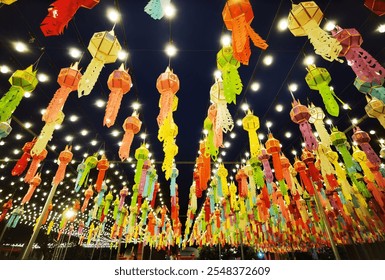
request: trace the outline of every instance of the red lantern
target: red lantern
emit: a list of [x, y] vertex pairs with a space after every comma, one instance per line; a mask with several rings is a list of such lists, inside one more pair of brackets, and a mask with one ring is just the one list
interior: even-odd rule
[[101, 158], [98, 162], [97, 164], [97, 168], [99, 171], [97, 179], [95, 186], [95, 190], [99, 193], [101, 191], [102, 187], [102, 183], [104, 179], [106, 171], [109, 167], [109, 162], [105, 155], [103, 154]]
[[33, 179], [29, 181], [29, 188], [26, 194], [23, 198], [21, 202], [22, 205], [30, 201], [34, 192], [39, 185], [40, 185], [41, 181], [40, 173], [37, 174], [37, 175], [32, 178]]
[[31, 164], [29, 168], [27, 173], [24, 178], [24, 182], [29, 183], [35, 175], [39, 166], [40, 162], [44, 160], [46, 157], [48, 153], [49, 152], [45, 149], [39, 154], [37, 154], [33, 155]]
[[63, 33], [64, 29], [80, 7], [91, 9], [98, 4], [100, 0], [58, 0], [52, 3], [48, 9], [48, 14], [41, 24], [40, 28], [45, 36], [52, 36], [59, 35]]
[[268, 137], [268, 139], [265, 144], [266, 150], [272, 157], [273, 161], [273, 164], [275, 172], [275, 177], [278, 181], [283, 180], [283, 173], [280, 156], [281, 147], [279, 141], [273, 137], [272, 133], [270, 133]]
[[293, 165], [296, 172], [297, 171], [299, 174], [301, 179], [302, 185], [304, 185], [309, 195], [315, 195], [314, 188], [310, 179], [308, 176], [305, 163], [301, 161], [297, 160], [299, 159], [297, 157]]
[[235, 177], [237, 181], [238, 185], [238, 192], [239, 196], [244, 198], [247, 197], [248, 191], [248, 185], [247, 180], [248, 176], [247, 175], [243, 169], [239, 169]]
[[159, 127], [161, 126], [168, 114], [172, 112], [174, 95], [177, 93], [180, 87], [180, 84], [178, 76], [174, 74], [172, 70], [168, 66], [166, 71], [159, 76], [156, 83], [156, 87], [161, 95], [160, 100], [160, 112], [157, 119]]
[[59, 74], [57, 81], [61, 87], [57, 90], [49, 104], [42, 118], [46, 123], [50, 123], [55, 121], [59, 118], [59, 113], [61, 112], [68, 97], [71, 92], [77, 90], [78, 85], [82, 75], [78, 69], [78, 61], [75, 64], [68, 68], [62, 68]]
[[29, 160], [30, 160], [31, 157], [30, 152], [37, 140], [36, 136], [32, 141], [25, 143], [25, 144], [22, 149], [23, 150], [23, 154], [19, 160], [17, 162], [12, 171], [12, 175], [14, 176], [18, 176], [22, 174], [26, 168]]
[[72, 146], [66, 146], [65, 150], [62, 151], [59, 155], [58, 162], [59, 166], [55, 175], [53, 179], [53, 185], [59, 185], [60, 182], [64, 179], [66, 168], [69, 163], [72, 159], [73, 158], [73, 154], [71, 151]]
[[119, 156], [122, 161], [126, 160], [129, 157], [130, 149], [133, 140], [134, 134], [136, 134], [140, 131], [142, 123], [139, 119], [135, 112], [134, 111], [133, 115], [127, 118], [126, 119], [123, 125], [123, 128], [125, 132], [122, 142], [122, 143], [119, 149]]
[[251, 53], [250, 47], [250, 43], [249, 39], [251, 39], [255, 46], [265, 50], [268, 46], [264, 40], [252, 29], [250, 25], [254, 17], [254, 14], [249, 0], [228, 0], [226, 3], [222, 13], [222, 16], [227, 29], [232, 31], [232, 38], [233, 56], [239, 61], [243, 64], [248, 64]]
[[385, 15], [385, 0], [365, 0], [365, 1], [364, 5], [368, 8], [373, 12], [379, 16], [381, 16]]
[[128, 74], [128, 70], [125, 70], [123, 64], [122, 64], [119, 69], [112, 72], [108, 79], [108, 86], [111, 91], [108, 102], [106, 107], [103, 125], [110, 127], [114, 125], [121, 103], [124, 94], [130, 91], [132, 84], [131, 80], [131, 76]]

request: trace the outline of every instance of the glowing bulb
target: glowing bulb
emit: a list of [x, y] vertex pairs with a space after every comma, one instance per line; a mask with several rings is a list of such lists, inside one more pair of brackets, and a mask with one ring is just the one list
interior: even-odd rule
[[24, 124], [25, 128], [29, 129], [30, 127], [31, 129], [32, 124], [28, 122], [27, 122]]
[[121, 49], [118, 53], [118, 59], [122, 61], [125, 61], [127, 59], [128, 55], [128, 53], [126, 51], [122, 50]]
[[349, 108], [349, 106], [346, 102], [344, 105], [343, 103], [343, 108], [344, 110], [348, 110]]
[[25, 99], [26, 98], [30, 98], [31, 96], [31, 92], [26, 91], [24, 94]]
[[378, 27], [377, 31], [380, 33], [385, 33], [385, 24], [382, 24]]
[[247, 103], [243, 103], [241, 107], [242, 110], [244, 111], [248, 111], [249, 109], [249, 105]]
[[290, 138], [292, 136], [291, 132], [286, 132], [285, 135], [286, 138]]
[[306, 56], [303, 63], [307, 66], [311, 65], [315, 63], [315, 57], [311, 55], [307, 55], [309, 56]]
[[288, 23], [287, 18], [282, 18], [278, 23], [278, 29], [281, 31], [285, 31], [288, 27]]
[[227, 47], [225, 46], [230, 46], [232, 40], [230, 35], [228, 34], [224, 34], [223, 36], [222, 34], [221, 41], [222, 46]]
[[17, 42], [13, 44], [15, 45], [14, 46], [15, 50], [22, 53], [27, 51], [28, 49], [26, 44], [22, 42]]
[[283, 105], [279, 104], [277, 104], [275, 108], [277, 112], [282, 112], [283, 110]]
[[289, 85], [289, 90], [292, 92], [294, 92], [298, 90], [298, 85], [295, 83], [293, 83]]
[[217, 79], [221, 78], [222, 74], [223, 73], [219, 70], [215, 70], [214, 73], [214, 77]]
[[325, 25], [324, 29], [327, 31], [329, 31], [329, 32], [333, 30], [333, 28], [334, 30], [336, 26], [336, 22], [334, 21], [328, 21]]
[[69, 120], [72, 122], [76, 122], [78, 120], [78, 116], [75, 115], [71, 115], [73, 116], [70, 116]]
[[78, 49], [73, 47], [69, 49], [69, 55], [73, 58], [80, 58], [82, 54], [82, 52]]
[[165, 7], [164, 11], [165, 17], [171, 19], [175, 17], [176, 13], [176, 9], [174, 5], [170, 3], [170, 4]]
[[271, 121], [267, 121], [266, 124], [267, 129], [268, 128], [272, 127], [273, 123]]
[[147, 135], [144, 133], [143, 132], [140, 136], [141, 139], [145, 140]]
[[171, 43], [170, 43], [166, 46], [165, 51], [167, 55], [167, 56], [171, 57], [175, 56], [177, 52], [177, 48]]
[[260, 88], [260, 84], [257, 82], [253, 82], [251, 85], [251, 90], [255, 92], [257, 92]]
[[41, 73], [37, 75], [38, 80], [41, 82], [46, 82], [50, 79], [49, 78], [46, 74], [42, 73]]
[[84, 129], [79, 133], [83, 136], [86, 136], [88, 133], [88, 131]]
[[96, 104], [96, 106], [100, 108], [104, 106], [105, 105], [105, 101], [104, 101], [100, 99], [98, 99], [95, 104]]
[[109, 8], [107, 11], [107, 16], [110, 21], [115, 23], [119, 21], [121, 16], [119, 12], [116, 10], [112, 8]]
[[273, 62], [273, 57], [270, 55], [266, 55], [263, 60], [263, 62], [266, 66], [270, 66]]
[[10, 72], [10, 68], [9, 67], [5, 65], [1, 65], [0, 68], [0, 72], [4, 74], [9, 73]]

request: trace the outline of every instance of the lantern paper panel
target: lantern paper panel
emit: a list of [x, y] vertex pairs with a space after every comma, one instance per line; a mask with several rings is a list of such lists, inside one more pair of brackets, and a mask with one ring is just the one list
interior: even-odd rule
[[91, 92], [99, 76], [104, 64], [113, 63], [117, 60], [119, 51], [121, 50], [121, 46], [113, 30], [109, 31], [106, 31], [94, 33], [93, 37], [92, 37], [88, 46], [88, 49], [93, 58], [87, 68], [79, 82], [78, 89], [78, 96], [81, 97], [84, 95], [89, 95]]
[[385, 106], [384, 102], [376, 98], [371, 98], [366, 95], [366, 96], [368, 103], [365, 107], [365, 110], [368, 116], [372, 118], [377, 118], [377, 119], [384, 128], [385, 128]]
[[73, 157], [73, 153], [71, 152], [72, 146], [69, 146], [67, 145], [64, 150], [60, 152], [58, 159], [58, 165], [59, 165], [56, 173], [53, 179], [52, 184], [58, 186], [60, 182], [62, 182], [65, 176], [65, 174], [67, 166], [71, 161]]
[[250, 25], [254, 17], [254, 14], [249, 0], [227, 0], [222, 12], [222, 16], [227, 29], [232, 31], [232, 45], [234, 53], [234, 57], [243, 64], [248, 65], [251, 54], [250, 43], [250, 38], [255, 46], [265, 50], [267, 49], [268, 45], [265, 40], [264, 40], [254, 31]]
[[134, 135], [138, 133], [140, 131], [142, 123], [139, 119], [139, 117], [136, 112], [133, 112], [133, 114], [125, 119], [123, 126], [123, 128], [125, 132], [122, 141], [122, 143], [119, 149], [119, 156], [122, 161], [124, 161], [129, 158], [130, 150]]
[[43, 33], [46, 37], [50, 36], [54, 36], [61, 35], [64, 31], [68, 24], [75, 14], [80, 7], [91, 9], [97, 5], [101, 0], [58, 0], [53, 2], [48, 9], [48, 14], [41, 24], [40, 27]]
[[11, 132], [12, 130], [11, 124], [10, 126], [11, 119], [7, 120], [9, 121], [0, 122], [0, 139], [6, 138]]
[[162, 19], [165, 13], [165, 9], [171, 2], [171, 0], [150, 0], [147, 4], [144, 9], [145, 12], [153, 18], [153, 19], [158, 20]]
[[365, 0], [364, 5], [371, 10], [371, 11], [379, 16], [381, 16], [385, 15], [385, 0]]

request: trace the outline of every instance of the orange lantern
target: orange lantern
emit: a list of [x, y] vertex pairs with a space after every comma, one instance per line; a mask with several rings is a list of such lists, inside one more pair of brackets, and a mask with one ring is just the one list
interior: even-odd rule
[[36, 136], [32, 141], [28, 142], [26, 142], [22, 149], [23, 150], [23, 154], [14, 167], [11, 172], [12, 176], [18, 176], [22, 174], [26, 168], [31, 157], [30, 152], [33, 146], [37, 140]]
[[26, 194], [23, 198], [21, 202], [22, 205], [30, 201], [34, 192], [39, 185], [40, 185], [41, 181], [40, 173], [39, 173], [31, 179], [29, 183], [29, 188]]
[[225, 24], [228, 30], [232, 31], [232, 38], [233, 56], [239, 61], [243, 64], [248, 65], [251, 52], [250, 47], [250, 43], [249, 39], [251, 39], [256, 47], [258, 47], [264, 50], [267, 49], [268, 45], [251, 27], [250, 25], [254, 17], [254, 14], [249, 0], [228, 0], [222, 12], [222, 16]]
[[24, 178], [24, 182], [29, 183], [35, 175], [39, 166], [40, 162], [44, 160], [46, 157], [48, 153], [49, 152], [45, 149], [39, 154], [37, 154], [33, 155], [31, 164]]
[[104, 179], [106, 171], [109, 167], [109, 162], [105, 155], [103, 154], [101, 158], [98, 162], [97, 164], [97, 168], [99, 171], [97, 179], [95, 186], [95, 188], [98, 193], [100, 192], [102, 187], [102, 183]]
[[111, 91], [108, 102], [106, 107], [103, 125], [110, 127], [114, 125], [121, 103], [124, 94], [130, 91], [132, 84], [131, 80], [131, 76], [128, 74], [128, 70], [124, 70], [124, 65], [122, 64], [119, 69], [112, 72], [108, 79], [108, 86]]
[[57, 185], [56, 186], [64, 179], [66, 168], [69, 163], [72, 159], [73, 158], [73, 154], [71, 151], [72, 146], [66, 146], [65, 150], [62, 151], [59, 155], [58, 162], [59, 166], [55, 175], [53, 179], [53, 185]]
[[123, 125], [123, 128], [125, 132], [122, 142], [122, 143], [119, 149], [119, 156], [122, 161], [126, 160], [129, 157], [130, 149], [133, 140], [134, 134], [136, 134], [140, 131], [142, 123], [139, 119], [135, 111], [130, 117], [126, 118], [126, 119]]
[[93, 195], [94, 193], [92, 189], [92, 185], [89, 185], [89, 188], [84, 192], [85, 198], [83, 204], [81, 208], [81, 212], [83, 213], [86, 209], [88, 205], [90, 199]]

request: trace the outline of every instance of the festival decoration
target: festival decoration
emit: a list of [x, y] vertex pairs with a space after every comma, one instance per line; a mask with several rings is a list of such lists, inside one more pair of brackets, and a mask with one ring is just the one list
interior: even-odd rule
[[77, 167], [77, 176], [75, 184], [75, 190], [77, 193], [80, 189], [81, 185], [79, 185], [80, 179], [82, 178], [85, 168], [84, 158], [79, 165]]
[[94, 155], [88, 156], [85, 161], [84, 164], [84, 170], [80, 173], [82, 173], [80, 178], [76, 185], [81, 187], [82, 186], [86, 183], [86, 178], [88, 177], [90, 170], [96, 167], [98, 162], [98, 158], [97, 157], [98, 153], [94, 153]]
[[217, 68], [221, 71], [223, 79], [223, 83], [224, 95], [226, 99], [227, 103], [236, 103], [236, 96], [242, 92], [243, 86], [241, 79], [238, 72], [238, 68], [240, 67], [240, 63], [233, 55], [233, 50], [231, 46], [224, 46], [217, 54]]
[[268, 46], [265, 40], [264, 40], [252, 29], [250, 25], [254, 17], [254, 14], [249, 0], [227, 0], [222, 12], [222, 16], [227, 29], [232, 31], [232, 46], [235, 58], [243, 64], [248, 65], [251, 54], [250, 45], [250, 38], [255, 46], [264, 50], [266, 50]]
[[64, 114], [60, 111], [55, 121], [48, 123], [45, 124], [40, 133], [40, 134], [37, 138], [36, 142], [30, 152], [32, 156], [36, 154], [40, 154], [46, 147], [48, 143], [52, 138], [53, 134], [55, 130], [64, 120]]
[[58, 164], [59, 166], [53, 180], [52, 184], [57, 186], [64, 178], [66, 170], [67, 165], [70, 163], [73, 157], [73, 153], [71, 152], [72, 146], [69, 146], [67, 145], [64, 150], [60, 152], [58, 159]]
[[42, 216], [42, 225], [45, 225], [50, 214], [53, 208], [53, 204], [51, 202], [48, 206], [47, 212], [46, 212], [44, 216]]
[[385, 15], [385, 0], [365, 0], [364, 5], [374, 13], [378, 15], [378, 16], [382, 16]]
[[297, 37], [302, 36], [307, 36], [314, 47], [315, 53], [321, 56], [326, 60], [331, 61], [336, 60], [342, 49], [339, 41], [329, 35], [326, 31], [322, 30], [319, 26], [323, 18], [323, 13], [316, 3], [313, 1], [305, 1], [298, 4], [292, 4], [292, 8], [288, 17], [288, 27], [292, 34]]
[[165, 155], [162, 166], [162, 171], [164, 171], [166, 180], [170, 178], [174, 161], [174, 159], [178, 152], [178, 147], [175, 139], [178, 133], [178, 127], [175, 123], [170, 113], [161, 126], [158, 133], [158, 138], [163, 144], [163, 150]]
[[94, 193], [92, 187], [91, 183], [88, 188], [88, 189], [85, 190], [84, 195], [85, 196], [83, 204], [81, 208], [81, 211], [83, 214], [86, 209], [89, 203], [90, 198], [92, 197]]
[[7, 93], [0, 99], [0, 122], [5, 122], [9, 120], [16, 109], [20, 103], [23, 97], [25, 92], [32, 92], [36, 87], [38, 83], [38, 79], [36, 77], [36, 71], [33, 70], [33, 64], [24, 70], [16, 70], [10, 78], [9, 80], [11, 87]]
[[353, 127], [353, 132], [352, 138], [361, 148], [365, 153], [367, 157], [367, 159], [374, 165], [378, 165], [378, 167], [381, 163], [381, 160], [375, 152], [369, 143], [371, 139], [369, 135], [369, 134], [364, 131], [362, 131], [358, 126], [354, 126], [356, 127]]
[[384, 81], [383, 78], [380, 82], [380, 84], [374, 81], [372, 82], [366, 82], [362, 80], [357, 77], [354, 82], [354, 86], [358, 89], [357, 90], [365, 94], [365, 96], [371, 96], [380, 100], [385, 103], [385, 89], [382, 85]]
[[48, 14], [41, 24], [40, 27], [43, 33], [46, 37], [51, 36], [55, 36], [60, 35], [63, 33], [69, 22], [74, 16], [79, 8], [83, 7], [84, 8], [91, 9], [97, 5], [101, 0], [57, 0], [52, 3], [48, 9]]
[[150, 0], [147, 4], [144, 9], [145, 12], [153, 18], [153, 19], [158, 20], [162, 19], [164, 15], [164, 11], [167, 6], [170, 5], [171, 1], [172, 0]]
[[102, 184], [104, 180], [106, 171], [108, 170], [109, 166], [109, 162], [105, 155], [103, 154], [101, 158], [98, 162], [96, 167], [99, 172], [98, 175], [95, 186], [95, 190], [99, 193], [100, 192], [102, 188]]
[[370, 118], [376, 118], [385, 129], [385, 106], [384, 102], [376, 98], [371, 98], [366, 95], [366, 100], [367, 98], [368, 103], [365, 107], [365, 110], [367, 114]]
[[22, 205], [30, 201], [34, 192], [39, 185], [40, 185], [41, 181], [40, 173], [38, 173], [28, 182], [29, 184], [29, 188], [26, 194], [23, 198], [21, 202]]
[[34, 177], [36, 173], [39, 166], [40, 162], [44, 160], [48, 154], [48, 152], [46, 149], [42, 149], [44, 150], [39, 154], [34, 154], [32, 157], [32, 161], [28, 170], [24, 178], [24, 182], [29, 183]]
[[156, 87], [161, 96], [159, 102], [160, 111], [157, 120], [159, 127], [161, 127], [166, 119], [172, 111], [174, 106], [174, 97], [180, 87], [180, 83], [178, 77], [168, 66], [164, 73], [159, 76], [156, 83]]
[[313, 90], [318, 90], [321, 95], [327, 111], [330, 115], [337, 117], [339, 114], [339, 107], [337, 102], [335, 99], [336, 96], [333, 89], [331, 88], [329, 84], [331, 81], [331, 77], [329, 72], [325, 68], [317, 67], [314, 65], [309, 65], [307, 69], [308, 73], [305, 78], [307, 85]]
[[35, 138], [33, 138], [33, 140], [25, 143], [22, 149], [23, 150], [23, 154], [17, 162], [11, 172], [12, 176], [18, 176], [22, 174], [26, 168], [31, 157], [31, 156], [30, 152], [37, 139]]
[[24, 215], [24, 207], [25, 206], [21, 205], [17, 207], [11, 212], [11, 213], [10, 217], [7, 222], [6, 227], [15, 228], [23, 215]]
[[106, 108], [105, 113], [103, 125], [110, 127], [114, 125], [121, 103], [124, 94], [126, 94], [131, 88], [132, 84], [131, 80], [131, 76], [128, 74], [128, 70], [124, 69], [124, 64], [121, 64], [118, 70], [113, 71], [110, 75], [108, 79], [108, 86], [111, 91]]
[[135, 111], [134, 110], [133, 114], [125, 119], [123, 126], [125, 133], [123, 137], [122, 143], [119, 149], [119, 156], [122, 161], [124, 161], [129, 157], [131, 145], [133, 140], [134, 135], [138, 133], [140, 131], [142, 123], [139, 119], [139, 117]]
[[309, 109], [298, 101], [294, 100], [292, 103], [292, 109], [290, 112], [290, 116], [292, 121], [298, 124], [306, 145], [306, 148], [311, 151], [316, 150], [318, 146], [318, 143], [314, 135], [313, 135], [311, 127], [308, 121], [309, 121], [310, 117], [311, 117]]
[[338, 56], [345, 57], [348, 63], [352, 68], [356, 75], [358, 79], [367, 82], [374, 82], [378, 84], [382, 84], [381, 82], [385, 77], [385, 70], [378, 61], [373, 58], [368, 52], [361, 48], [361, 45], [363, 41], [361, 34], [357, 30], [353, 28], [347, 29], [343, 29], [338, 26], [332, 32], [333, 37], [337, 39], [342, 45], [342, 50]]
[[78, 62], [73, 64], [68, 68], [62, 68], [59, 73], [57, 81], [60, 87], [56, 92], [50, 102], [44, 113], [42, 118], [44, 122], [49, 123], [56, 121], [61, 113], [65, 103], [68, 97], [71, 92], [77, 90], [79, 82], [82, 76], [78, 67]]
[[10, 5], [17, 1], [18, 0], [0, 0], [0, 3], [7, 4], [5, 5]]
[[312, 123], [315, 127], [319, 137], [321, 140], [322, 144], [329, 148], [330, 148], [331, 144], [330, 137], [328, 132], [325, 127], [325, 125], [323, 121], [325, 117], [325, 113], [323, 112], [322, 108], [319, 107], [315, 107], [313, 103], [308, 107], [310, 114], [309, 123]]
[[91, 61], [79, 82], [78, 87], [78, 96], [81, 97], [84, 95], [89, 95], [93, 88], [104, 65], [108, 63], [112, 63], [116, 61], [118, 57], [118, 53], [121, 49], [121, 46], [117, 39], [113, 30], [110, 31], [106, 31], [94, 33], [93, 37], [92, 37], [88, 46], [89, 51], [93, 57]]
[[0, 217], [0, 222], [1, 222], [5, 219], [6, 215], [11, 208], [12, 208], [13, 204], [13, 199], [9, 199], [8, 201], [4, 203], [2, 207], [2, 211]]
[[5, 138], [11, 133], [12, 129], [11, 125], [10, 127], [10, 120], [11, 122], [10, 118], [8, 121], [0, 122], [0, 139]]
[[249, 110], [246, 116], [242, 119], [242, 123], [243, 129], [247, 131], [248, 132], [249, 140], [250, 151], [251, 157], [255, 157], [259, 155], [260, 149], [260, 144], [258, 136], [256, 131], [260, 128], [259, 118], [256, 116]]
[[137, 161], [135, 175], [134, 180], [135, 184], [139, 184], [142, 173], [142, 168], [145, 160], [147, 160], [149, 152], [144, 143], [135, 151], [135, 158]]

